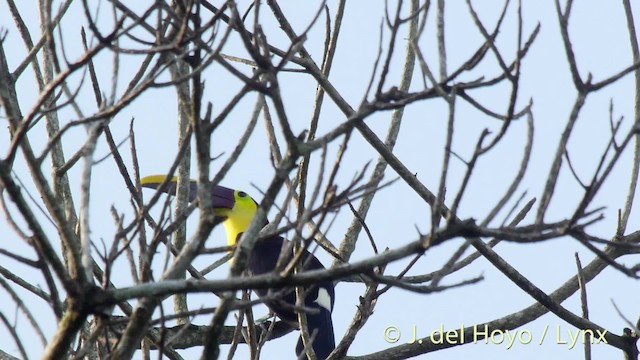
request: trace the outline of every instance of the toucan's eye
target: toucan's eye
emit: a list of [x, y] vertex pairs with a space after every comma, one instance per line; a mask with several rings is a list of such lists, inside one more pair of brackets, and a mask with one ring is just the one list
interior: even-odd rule
[[238, 194], [239, 197], [242, 198], [246, 197], [248, 195], [244, 192], [243, 191], [239, 191]]

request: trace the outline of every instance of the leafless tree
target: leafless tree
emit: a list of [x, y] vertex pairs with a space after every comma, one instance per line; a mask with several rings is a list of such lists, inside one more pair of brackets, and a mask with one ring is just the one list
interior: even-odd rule
[[[634, 14], [629, 0], [611, 4], [625, 13], [631, 59], [612, 74], [585, 75], [571, 40], [572, 1], [555, 1], [556, 24], [575, 95], [572, 108], [558, 134], [537, 136], [558, 139], [544, 171], [545, 185], [539, 194], [527, 194], [522, 183], [534, 175], [530, 169], [537, 110], [521, 81], [530, 54], [535, 52], [541, 26], [526, 19], [526, 2], [506, 0], [489, 22], [478, 12], [481, 2], [409, 1], [386, 2], [384, 19], [366, 19], [381, 24], [373, 59], [349, 50], [355, 41], [342, 25], [366, 20], [344, 0], [287, 4], [312, 10], [304, 22], [281, 2], [180, 0], [146, 2], [34, 1], [27, 4], [5, 1], [14, 22], [3, 24], [0, 52], [0, 105], [7, 127], [0, 159], [0, 196], [4, 217], [0, 284], [5, 304], [0, 319], [16, 347], [0, 349], [0, 360], [42, 355], [42, 359], [151, 357], [155, 350], [163, 357], [180, 359], [195, 348], [203, 359], [219, 358], [221, 344], [231, 344], [227, 358], [232, 358], [239, 343], [247, 343], [252, 358], [258, 359], [264, 342], [289, 334], [293, 327], [276, 319], [258, 323], [251, 310], [258, 302], [250, 289], [287, 285], [306, 285], [327, 279], [364, 285], [346, 332], [338, 334], [333, 359], [402, 359], [470, 344], [479, 325], [489, 332], [518, 329], [549, 313], [617, 349], [624, 358], [637, 359], [638, 324], [622, 329], [606, 328], [589, 319], [586, 284], [607, 269], [614, 269], [617, 277], [637, 280], [639, 267], [621, 262], [623, 256], [637, 263], [640, 235], [633, 218], [640, 161], [640, 56]], [[390, 344], [387, 349], [356, 356], [348, 349], [365, 329], [378, 301], [398, 288], [433, 298], [458, 287], [476, 288], [484, 277], [468, 268], [483, 258], [531, 297], [534, 305], [458, 330], [455, 342], [440, 342], [429, 336], [412, 343]], [[228, 248], [204, 243], [222, 219], [214, 216], [206, 191], [237, 169], [236, 160], [248, 152], [248, 140], [257, 130], [264, 133], [256, 145], [271, 161], [240, 173], [261, 185], [252, 191], [260, 204], [257, 219], [231, 254], [234, 258], [226, 278], [206, 276], [229, 259]], [[493, 249], [498, 243], [558, 243], [573, 238], [595, 257], [584, 265], [576, 255], [577, 271], [554, 290], [546, 293]], [[159, 193], [140, 191], [139, 143], [154, 141], [154, 129], [166, 126], [138, 112], [131, 122], [125, 112], [135, 105], [151, 109], [163, 102], [177, 104], [177, 122], [171, 122], [177, 144], [170, 159], [158, 161], [167, 174], [179, 177], [175, 202]], [[283, 234], [298, 245], [334, 261], [326, 270], [243, 276], [252, 244], [271, 234]], [[611, 101], [608, 131], [597, 134], [596, 154], [589, 163], [574, 163], [571, 148], [584, 140], [574, 134], [589, 99], [633, 76], [635, 91], [620, 94], [636, 104], [633, 114], [623, 119]], [[405, 185], [430, 211], [412, 231], [399, 232], [393, 247], [383, 250], [369, 226], [375, 213], [374, 198]], [[441, 127], [435, 136], [444, 144], [433, 154], [419, 143], [415, 148], [439, 164], [430, 168], [438, 180], [428, 185], [394, 149], [406, 113]], [[340, 89], [331, 73], [338, 56], [351, 58], [356, 66], [371, 66], [368, 82], [359, 83], [359, 103]], [[505, 168], [501, 177], [510, 181], [476, 187], [477, 175], [506, 150], [519, 158], [517, 166]], [[620, 208], [602, 207], [598, 200], [616, 173], [616, 167], [626, 166], [626, 194], [607, 203], [620, 204]], [[112, 199], [111, 219], [98, 218], [91, 198], [118, 189], [129, 191], [130, 202]], [[549, 213], [564, 175], [580, 195], [561, 215]], [[438, 267], [424, 272], [423, 255], [457, 239], [459, 244]], [[471, 25], [479, 42], [451, 43], [448, 34], [457, 18]], [[300, 81], [315, 97], [306, 114], [291, 114]], [[461, 210], [473, 192], [486, 192], [487, 208], [471, 214]], [[593, 229], [599, 222], [617, 218], [616, 229], [604, 236]], [[186, 295], [204, 293], [211, 307], [192, 307]], [[579, 292], [583, 311], [570, 311], [562, 301]], [[188, 199], [189, 177], [196, 178], [201, 190], [194, 205]], [[215, 144], [238, 135], [235, 147], [221, 153]], [[19, 34], [26, 51], [9, 48], [7, 38]], [[97, 224], [111, 227], [110, 238], [95, 237]], [[109, 190], [96, 178], [101, 167], [107, 167]], [[516, 133], [523, 140], [519, 148], [504, 148]], [[206, 254], [217, 254], [216, 261], [196, 266]], [[450, 60], [453, 50], [464, 50], [464, 61]], [[338, 215], [351, 222], [342, 229], [333, 222]], [[352, 260], [357, 243], [364, 252], [360, 260]], [[268, 216], [271, 225], [261, 230], [257, 224]], [[584, 341], [585, 358], [590, 360], [590, 341]], [[345, 159], [357, 151], [355, 168]], [[238, 325], [228, 325], [235, 312]]]

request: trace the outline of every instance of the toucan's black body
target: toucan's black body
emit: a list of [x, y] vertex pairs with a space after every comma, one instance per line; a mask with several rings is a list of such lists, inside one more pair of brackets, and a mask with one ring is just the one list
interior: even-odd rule
[[[333, 281], [324, 281], [313, 285], [304, 287], [306, 313], [308, 330], [313, 339], [312, 346], [318, 360], [324, 360], [335, 348], [335, 343], [331, 313], [333, 309], [335, 296]], [[230, 241], [234, 243], [240, 240], [244, 226], [248, 226], [247, 218], [251, 219], [257, 207], [257, 203], [243, 192], [216, 185], [212, 190], [212, 205], [217, 215], [226, 217], [225, 224]], [[249, 258], [248, 269], [251, 274], [259, 275], [275, 271], [282, 252], [281, 264], [288, 264], [292, 258], [292, 252], [288, 241], [279, 236], [272, 236], [256, 242]], [[264, 303], [279, 317], [293, 326], [298, 327], [298, 320], [294, 305], [296, 301], [296, 295], [293, 286], [283, 288], [261, 289], [255, 290], [259, 297], [265, 299]], [[311, 252], [305, 251], [301, 261], [303, 271], [325, 268], [322, 264]], [[140, 179], [143, 187], [157, 188], [166, 178], [162, 175], [155, 175]], [[194, 201], [197, 193], [197, 184], [193, 179], [190, 183], [189, 201]], [[298, 358], [304, 357], [305, 351], [301, 335], [296, 348]], [[175, 179], [173, 179], [164, 190], [170, 194], [175, 194]], [[283, 252], [283, 246], [289, 250]], [[234, 219], [239, 219], [245, 222], [239, 220], [234, 223]]]
[[[304, 288], [306, 294], [305, 299], [305, 307], [312, 309], [306, 314], [309, 332], [312, 336], [315, 330], [313, 347], [318, 359], [325, 359], [335, 347], [331, 311], [319, 305], [315, 300], [318, 296], [319, 289], [326, 290], [331, 301], [331, 309], [332, 311], [335, 297], [333, 281], [325, 281], [313, 286]], [[283, 244], [286, 240], [279, 236], [272, 237], [259, 241], [255, 244], [250, 257], [248, 266], [251, 273], [258, 275], [273, 272], [278, 262]], [[291, 305], [295, 304], [296, 298], [294, 287], [281, 289], [255, 289], [259, 297], [264, 297], [270, 292], [281, 291], [284, 295], [275, 301], [266, 301], [265, 303], [277, 316], [286, 321], [297, 325], [297, 315]], [[302, 260], [302, 270], [325, 269], [317, 258], [306, 251]], [[304, 352], [304, 347], [300, 336], [296, 349], [298, 356]], [[283, 265], [289, 263], [292, 257], [290, 250], [284, 257]]]

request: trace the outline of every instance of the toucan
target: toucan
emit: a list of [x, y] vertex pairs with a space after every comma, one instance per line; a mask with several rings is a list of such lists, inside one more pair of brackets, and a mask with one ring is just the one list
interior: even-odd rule
[[[312, 346], [316, 357], [320, 360], [325, 360], [335, 348], [335, 341], [331, 314], [334, 306], [335, 298], [334, 283], [330, 281], [323, 281], [304, 288], [307, 326], [312, 339]], [[233, 247], [240, 238], [251, 222], [258, 208], [258, 203], [245, 192], [221, 186], [214, 186], [211, 191], [211, 198], [213, 210], [216, 216], [224, 217], [223, 225], [226, 231], [228, 245]], [[256, 242], [249, 257], [247, 266], [250, 274], [259, 275], [282, 269], [276, 269], [280, 258], [280, 264], [288, 264], [294, 255], [291, 250], [283, 252], [283, 248], [290, 249], [289, 241], [278, 235], [273, 235]], [[264, 304], [281, 319], [297, 328], [299, 323], [295, 309], [296, 295], [293, 287], [289, 288], [255, 289], [258, 297], [265, 298]], [[325, 269], [321, 262], [311, 253], [305, 250], [301, 260], [302, 271], [308, 270]], [[141, 178], [140, 182], [143, 187], [158, 189], [166, 179], [166, 175], [152, 175]], [[296, 347], [296, 354], [298, 358], [307, 358], [301, 334]], [[174, 176], [163, 189], [168, 194], [175, 195], [177, 180]], [[190, 180], [189, 200], [193, 202], [196, 198], [197, 190], [197, 184], [196, 180]], [[274, 299], [273, 294], [282, 295]]]

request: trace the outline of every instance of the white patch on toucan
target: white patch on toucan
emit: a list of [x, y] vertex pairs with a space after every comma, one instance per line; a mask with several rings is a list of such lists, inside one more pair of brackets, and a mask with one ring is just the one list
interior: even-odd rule
[[332, 311], [331, 306], [332, 302], [329, 293], [325, 288], [321, 287], [318, 290], [318, 294], [316, 299], [315, 300], [316, 303], [330, 312]]

